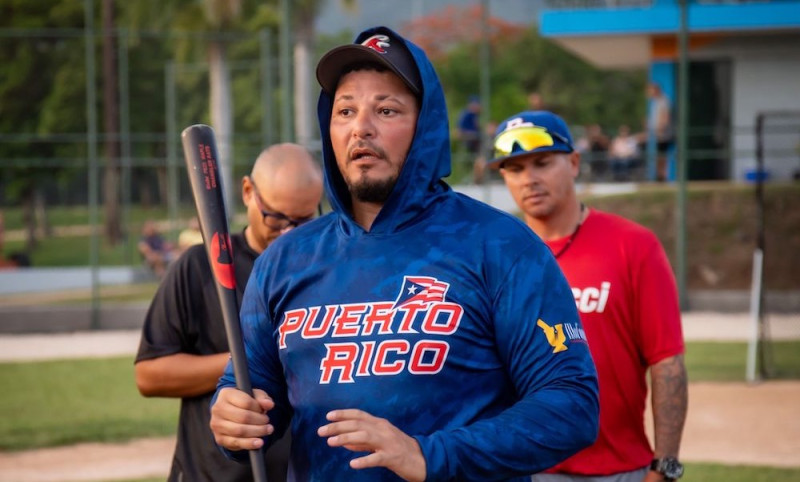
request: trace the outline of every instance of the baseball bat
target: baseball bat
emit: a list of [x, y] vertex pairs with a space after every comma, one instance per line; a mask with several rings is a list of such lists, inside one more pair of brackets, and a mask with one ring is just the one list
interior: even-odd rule
[[[236, 387], [243, 392], [253, 395], [242, 338], [239, 318], [233, 255], [218, 163], [218, 153], [213, 129], [208, 125], [197, 124], [184, 129], [181, 136], [187, 170], [197, 211], [203, 238], [212, 271], [217, 282], [216, 286], [221, 305], [224, 323], [236, 381]], [[267, 482], [262, 449], [248, 451], [255, 482]]]

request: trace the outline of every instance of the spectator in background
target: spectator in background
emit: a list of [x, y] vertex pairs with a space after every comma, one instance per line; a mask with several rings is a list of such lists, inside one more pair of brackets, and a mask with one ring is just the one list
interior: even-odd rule
[[185, 252], [188, 248], [194, 245], [203, 243], [202, 232], [201, 234], [198, 217], [194, 217], [189, 220], [188, 225], [179, 235], [178, 242], [178, 252], [181, 253]]
[[609, 156], [614, 181], [630, 180], [630, 173], [639, 161], [640, 154], [636, 138], [630, 132], [628, 125], [621, 125], [618, 130], [617, 134], [610, 143]]
[[665, 181], [667, 178], [667, 158], [668, 152], [674, 142], [674, 133], [671, 110], [672, 110], [670, 101], [664, 94], [661, 88], [658, 84], [652, 82], [648, 84], [647, 93], [649, 100], [647, 126], [648, 135], [654, 138], [656, 149], [656, 181]]
[[576, 139], [574, 145], [575, 150], [583, 156], [585, 156], [589, 151], [588, 126], [577, 126], [576, 130], [580, 133], [579, 134]]
[[529, 106], [529, 110], [545, 110], [545, 104], [542, 96], [538, 91], [534, 91], [529, 93], [527, 97], [528, 104]]
[[175, 255], [173, 244], [164, 239], [158, 230], [156, 223], [152, 220], [146, 220], [142, 226], [141, 237], [137, 246], [140, 253], [145, 263], [160, 280], [165, 273], [167, 265], [174, 259]]
[[485, 159], [481, 152], [480, 118], [481, 106], [480, 99], [474, 95], [469, 98], [467, 106], [461, 111], [458, 121], [458, 137], [469, 154], [473, 162], [473, 183], [480, 184], [484, 181], [485, 165]]
[[4, 215], [2, 211], [0, 211], [0, 269], [6, 269], [17, 268], [17, 263], [10, 257], [6, 258], [4, 250], [4, 238], [5, 234]]
[[608, 151], [610, 143], [609, 139], [604, 133], [601, 126], [595, 123], [588, 126], [586, 135], [588, 140], [588, 154], [590, 167], [590, 171], [594, 180], [598, 180], [604, 178], [608, 170]]

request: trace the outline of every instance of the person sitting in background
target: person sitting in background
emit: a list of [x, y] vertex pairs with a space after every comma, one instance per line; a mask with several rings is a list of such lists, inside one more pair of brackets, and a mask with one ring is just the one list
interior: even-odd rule
[[32, 263], [30, 256], [27, 251], [17, 251], [11, 252], [7, 257], [5, 254], [5, 232], [4, 215], [2, 210], [0, 210], [0, 269], [9, 269], [30, 267]]
[[7, 258], [4, 251], [4, 235], [5, 231], [4, 224], [4, 216], [2, 211], [0, 211], [0, 269], [9, 269], [18, 267], [18, 265], [12, 257], [10, 256]]
[[181, 254], [184, 252], [190, 247], [194, 245], [203, 243], [203, 238], [200, 229], [199, 221], [197, 217], [194, 217], [189, 220], [188, 225], [179, 235], [177, 252]]
[[637, 163], [639, 156], [638, 144], [636, 138], [630, 132], [628, 125], [621, 125], [616, 136], [612, 139], [609, 151], [609, 157], [614, 181], [629, 180], [631, 170]]
[[142, 235], [137, 246], [139, 251], [147, 265], [159, 279], [163, 277], [167, 266], [174, 258], [173, 245], [162, 237], [158, 229], [155, 222], [151, 220], [146, 220], [142, 227]]

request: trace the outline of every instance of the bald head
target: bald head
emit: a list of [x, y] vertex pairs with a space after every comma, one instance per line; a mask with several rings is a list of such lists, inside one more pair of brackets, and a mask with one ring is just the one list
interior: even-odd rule
[[265, 223], [264, 211], [293, 220], [306, 220], [315, 216], [322, 197], [323, 187], [323, 176], [320, 168], [307, 149], [297, 144], [284, 143], [271, 146], [260, 154], [255, 162], [250, 176], [245, 176], [242, 181], [242, 195], [243, 201], [248, 210], [248, 227], [245, 232], [249, 246], [259, 252], [264, 249], [285, 230], [269, 228]]
[[322, 182], [322, 172], [308, 150], [302, 146], [290, 143], [280, 143], [272, 146], [262, 151], [256, 160], [252, 169], [251, 176], [262, 190], [269, 190], [280, 185], [290, 189], [304, 190], [309, 189], [314, 191], [318, 186], [321, 190]]

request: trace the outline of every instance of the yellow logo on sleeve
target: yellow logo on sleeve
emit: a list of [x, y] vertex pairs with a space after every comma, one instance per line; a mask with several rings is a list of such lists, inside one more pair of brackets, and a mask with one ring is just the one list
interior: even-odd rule
[[566, 334], [562, 328], [562, 324], [557, 324], [553, 326], [549, 325], [541, 319], [538, 319], [537, 324], [543, 331], [549, 344], [554, 348], [552, 353], [556, 353], [564, 351], [568, 349], [565, 343], [567, 339]]

